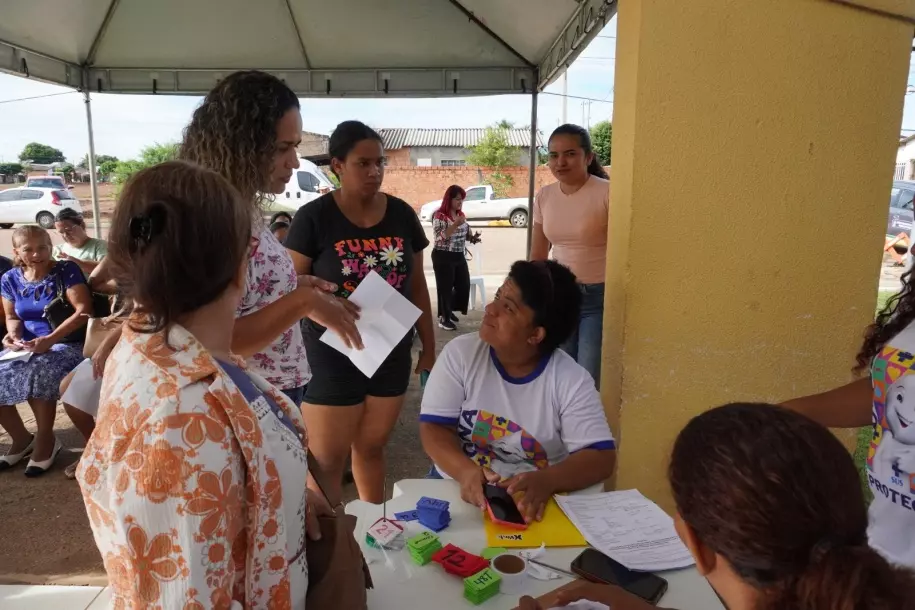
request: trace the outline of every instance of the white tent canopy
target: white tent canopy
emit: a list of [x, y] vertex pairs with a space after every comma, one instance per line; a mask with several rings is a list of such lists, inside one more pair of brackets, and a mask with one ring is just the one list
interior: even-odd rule
[[3, 0], [0, 4], [0, 70], [71, 87], [111, 93], [204, 94], [223, 76], [240, 69], [259, 69], [273, 72], [302, 97], [410, 97], [534, 93], [553, 81], [615, 13], [616, 0], [42, 0]]
[[90, 92], [203, 95], [228, 73], [248, 68], [272, 72], [302, 97], [436, 97], [527, 93], [532, 95], [529, 201], [533, 201], [538, 92], [558, 77], [616, 13], [615, 0], [0, 0], [0, 71], [82, 90], [86, 104], [94, 218], [99, 219]]

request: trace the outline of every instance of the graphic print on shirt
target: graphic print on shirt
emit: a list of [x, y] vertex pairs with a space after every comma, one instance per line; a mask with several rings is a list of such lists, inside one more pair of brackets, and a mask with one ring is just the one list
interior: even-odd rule
[[531, 435], [518, 424], [504, 417], [482, 410], [466, 410], [461, 413], [458, 423], [458, 432], [464, 453], [477, 464], [490, 469], [501, 477], [506, 478], [522, 473], [543, 469], [549, 466], [547, 454], [542, 445]]
[[345, 298], [349, 297], [361, 281], [371, 271], [375, 271], [398, 291], [402, 291], [407, 272], [404, 256], [404, 239], [400, 237], [381, 237], [368, 239], [361, 238], [341, 240], [334, 244], [334, 249], [342, 265], [341, 273], [345, 278], [338, 292], [338, 296]]
[[909, 495], [915, 492], [915, 373], [915, 354], [892, 347], [885, 347], [875, 360], [872, 373], [874, 400], [874, 433], [868, 450], [867, 461], [869, 483], [875, 493], [880, 493], [897, 504], [915, 510], [915, 498]]

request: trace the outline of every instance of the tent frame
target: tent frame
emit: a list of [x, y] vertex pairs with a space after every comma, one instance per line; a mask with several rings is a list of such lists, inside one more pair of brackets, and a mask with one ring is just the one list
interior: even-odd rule
[[[289, 69], [264, 69], [280, 78], [301, 97], [440, 97], [521, 93], [531, 95], [530, 154], [528, 196], [527, 250], [529, 254], [533, 224], [533, 202], [538, 155], [537, 142], [537, 107], [538, 93], [560, 76], [603, 26], [615, 15], [617, 0], [578, 0], [579, 6], [552, 43], [548, 52], [537, 65], [504, 40], [458, 0], [447, 0], [470, 21], [522, 62], [523, 66], [448, 68], [389, 68], [319, 69], [312, 65], [290, 1], [284, 0], [297, 38], [305, 68]], [[94, 66], [97, 53], [121, 0], [110, 0], [103, 19], [95, 35], [84, 63], [80, 65], [8, 41], [0, 40], [0, 71], [74, 88], [82, 93], [85, 105], [89, 140], [89, 166], [96, 237], [100, 237], [101, 228], [90, 92], [94, 88], [96, 92], [110, 91], [117, 93], [203, 95], [224, 75], [237, 69], [181, 68], [122, 68]], [[334, 79], [346, 80], [348, 86], [334, 89]], [[30, 60], [36, 69], [34, 75], [28, 64]], [[466, 76], [461, 84], [461, 72]]]

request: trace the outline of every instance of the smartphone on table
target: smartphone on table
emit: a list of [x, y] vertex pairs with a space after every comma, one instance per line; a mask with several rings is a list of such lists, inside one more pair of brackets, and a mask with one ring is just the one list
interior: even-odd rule
[[522, 530], [527, 528], [527, 524], [523, 516], [517, 506], [513, 497], [509, 494], [507, 490], [497, 485], [488, 484], [484, 484], [483, 489], [489, 515], [493, 522], [511, 528]]
[[571, 564], [571, 571], [585, 579], [596, 583], [616, 585], [652, 604], [657, 604], [668, 589], [668, 584], [666, 580], [652, 573], [632, 571], [621, 564], [592, 548], [588, 548], [579, 555]]

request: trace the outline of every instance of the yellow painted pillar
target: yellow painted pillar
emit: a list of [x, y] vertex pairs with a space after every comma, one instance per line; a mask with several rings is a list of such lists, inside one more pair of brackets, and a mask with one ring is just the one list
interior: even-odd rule
[[611, 422], [621, 441], [617, 488], [635, 487], [672, 510], [666, 476], [667, 459], [676, 434], [694, 414], [729, 401], [778, 401], [847, 383], [864, 327], [873, 319], [890, 189], [914, 28], [902, 18], [915, 15], [915, 0], [862, 1], [870, 11], [826, 0], [620, 0], [618, 29], [602, 392]]

